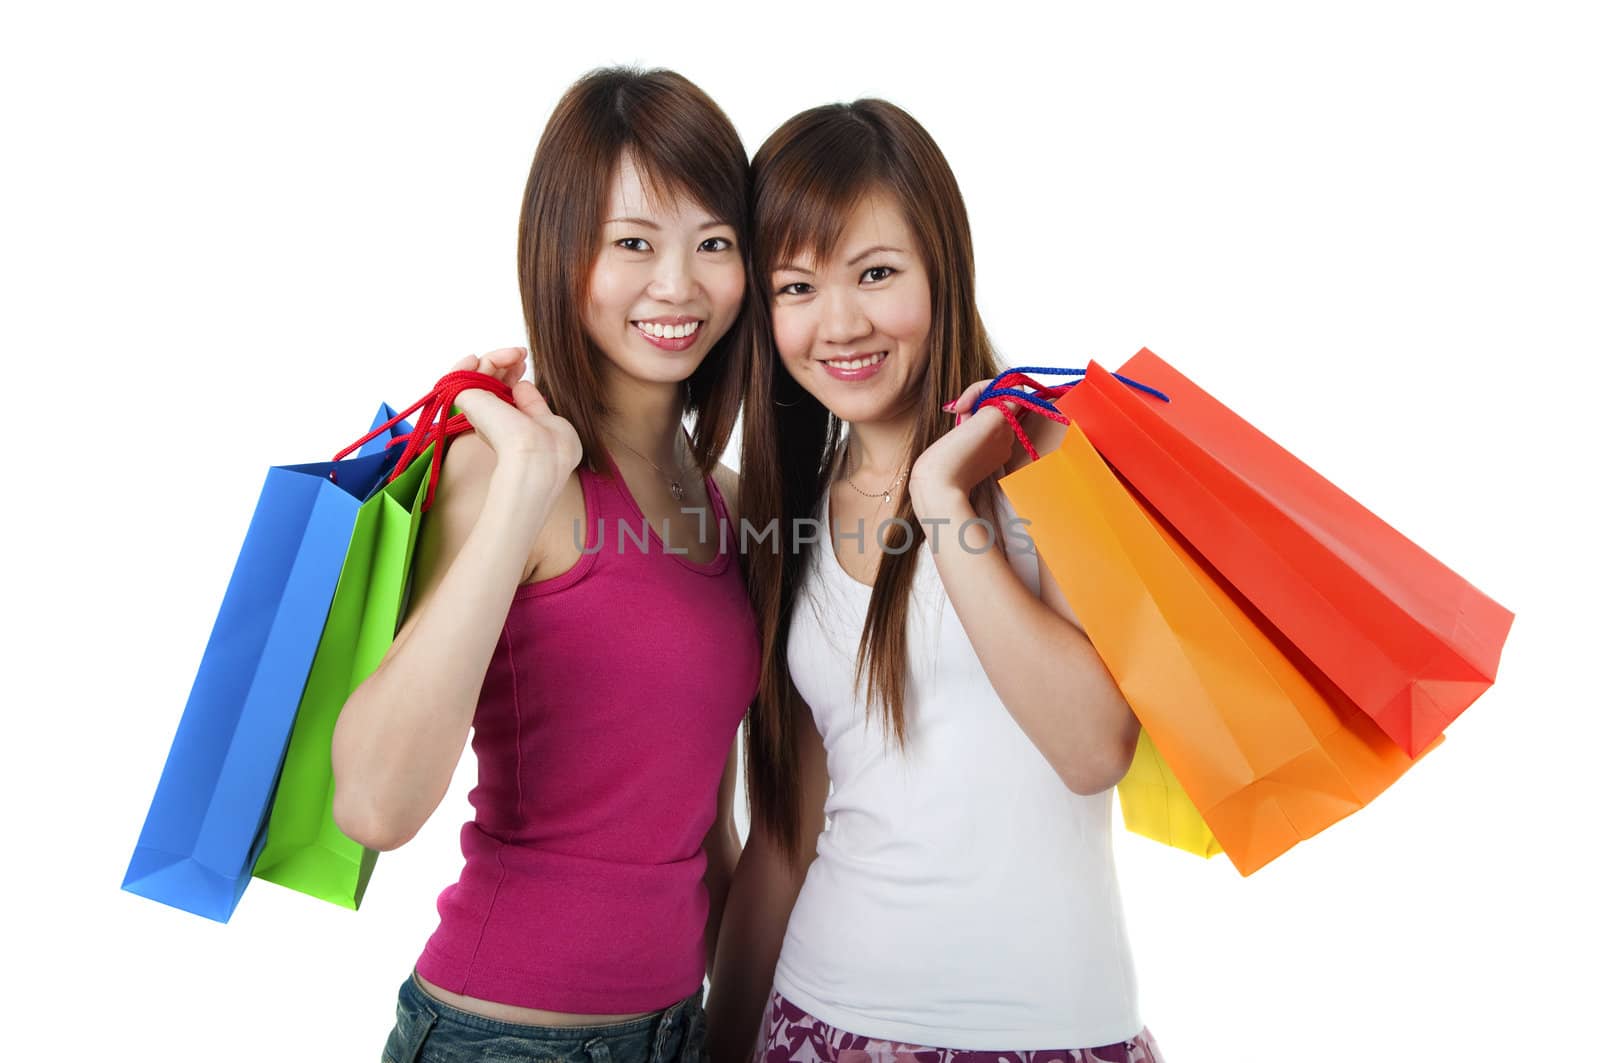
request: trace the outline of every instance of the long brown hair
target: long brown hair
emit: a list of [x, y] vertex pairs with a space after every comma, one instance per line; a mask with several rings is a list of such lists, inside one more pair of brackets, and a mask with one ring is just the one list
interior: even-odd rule
[[[964, 202], [947, 161], [927, 131], [903, 110], [880, 99], [813, 108], [790, 119], [768, 138], [752, 162], [752, 277], [769, 295], [750, 304], [754, 351], [742, 436], [741, 493], [743, 514], [759, 531], [776, 519], [777, 536], [746, 551], [746, 579], [763, 635], [763, 665], [758, 697], [748, 719], [745, 749], [752, 811], [791, 856], [799, 850], [797, 729], [806, 710], [794, 687], [786, 665], [790, 620], [806, 558], [794, 541], [795, 520], [816, 517], [844, 437], [841, 422], [789, 376], [775, 350], [769, 309], [773, 266], [810, 252], [820, 261], [833, 251], [856, 204], [872, 192], [885, 191], [899, 205], [916, 237], [929, 278], [931, 305], [928, 365], [917, 386], [910, 458], [914, 460], [950, 425], [940, 407], [973, 381], [996, 375], [998, 363], [976, 307], [972, 241]], [[856, 678], [868, 684], [869, 713], [876, 706], [898, 743], [905, 743], [906, 621], [922, 531], [905, 496], [886, 535], [858, 652]], [[986, 493], [977, 500], [979, 511], [993, 522], [993, 501]]]
[[[582, 315], [593, 267], [599, 252], [603, 203], [614, 171], [625, 154], [633, 160], [651, 197], [683, 195], [697, 202], [717, 220], [733, 227], [742, 246], [747, 242], [748, 159], [737, 133], [724, 112], [701, 90], [675, 71], [600, 68], [579, 79], [559, 101], [543, 132], [529, 172], [519, 226], [518, 272], [534, 378], [553, 411], [573, 423], [592, 469], [602, 459], [599, 426], [606, 411], [600, 373], [602, 355], [584, 328]], [[749, 313], [742, 313], [687, 380], [686, 412], [695, 416], [691, 440], [693, 459], [703, 475], [709, 475], [730, 438], [745, 388], [749, 362]]]

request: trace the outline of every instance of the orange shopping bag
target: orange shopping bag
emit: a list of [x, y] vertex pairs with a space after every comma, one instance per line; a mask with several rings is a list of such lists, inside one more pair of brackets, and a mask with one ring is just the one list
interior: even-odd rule
[[1018, 514], [1030, 522], [1029, 532], [1099, 653], [1151, 739], [1237, 869], [1246, 876], [1297, 844], [1369, 803], [1410, 767], [1412, 760], [1369, 719], [1234, 596], [1113, 474], [1078, 427], [1073, 425], [1060, 449], [999, 481]]
[[1197, 553], [1409, 754], [1416, 757], [1493, 682], [1513, 615], [1148, 351], [1143, 349], [1119, 371], [1171, 398], [1165, 402], [1121, 382], [1094, 363], [1055, 406], [1082, 429], [1099, 453]]

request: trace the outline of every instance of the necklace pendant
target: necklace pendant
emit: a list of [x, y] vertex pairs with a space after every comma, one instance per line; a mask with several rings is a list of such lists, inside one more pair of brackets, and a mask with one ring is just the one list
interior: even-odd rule
[[685, 488], [676, 480], [670, 482], [670, 491], [674, 499], [679, 502], [683, 501], [686, 495]]

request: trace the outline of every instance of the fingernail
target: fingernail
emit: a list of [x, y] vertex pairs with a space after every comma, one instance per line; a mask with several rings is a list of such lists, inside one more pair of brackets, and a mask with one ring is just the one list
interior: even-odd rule
[[958, 426], [963, 423], [963, 422], [967, 414], [957, 414], [955, 424]]
[[941, 409], [946, 412], [952, 412], [955, 404], [955, 400], [951, 400], [942, 406]]

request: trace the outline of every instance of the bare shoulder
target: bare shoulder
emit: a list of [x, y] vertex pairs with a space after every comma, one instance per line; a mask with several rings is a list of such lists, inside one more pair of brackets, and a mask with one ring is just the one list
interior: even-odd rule
[[719, 463], [712, 472], [713, 478], [726, 503], [731, 521], [737, 525], [740, 513], [739, 500], [739, 478], [737, 473], [726, 465]]
[[495, 451], [475, 432], [468, 431], [452, 438], [445, 452], [440, 475], [441, 483], [446, 484], [456, 491], [469, 490], [476, 484], [480, 489], [492, 473], [496, 463]]
[[452, 556], [474, 524], [486, 498], [496, 461], [493, 449], [474, 433], [468, 432], [451, 438], [445, 451], [429, 519], [423, 525], [421, 549], [432, 544], [446, 546], [446, 554]]
[[[1018, 420], [1041, 458], [1057, 450], [1064, 440], [1067, 426], [1038, 413], [1030, 411], [1019, 414]], [[1019, 439], [1013, 448], [1013, 452], [1005, 467], [1007, 472], [1013, 471], [1030, 463], [1031, 459]]]
[[421, 524], [413, 569], [413, 587], [408, 621], [396, 641], [397, 646], [410, 627], [422, 604], [429, 599], [468, 537], [483, 507], [495, 463], [494, 451], [473, 433], [465, 433], [451, 439], [445, 453], [432, 505]]
[[[492, 447], [473, 431], [453, 438], [445, 455], [434, 513], [442, 513], [442, 532], [452, 551], [460, 546], [475, 525], [485, 503], [498, 459]], [[578, 561], [584, 536], [585, 511], [581, 481], [576, 471], [568, 476], [531, 548], [522, 570], [522, 582], [558, 574]], [[552, 564], [559, 571], [550, 571]]]

